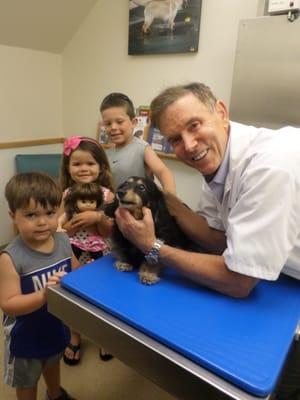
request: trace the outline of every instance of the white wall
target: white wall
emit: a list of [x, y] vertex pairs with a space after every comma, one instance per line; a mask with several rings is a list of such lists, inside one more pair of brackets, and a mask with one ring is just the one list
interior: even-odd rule
[[[129, 95], [136, 105], [148, 104], [159, 91], [167, 86], [193, 80], [202, 81], [210, 85], [217, 96], [229, 103], [236, 41], [239, 19], [256, 17], [257, 0], [203, 0], [200, 28], [200, 37], [198, 54], [179, 54], [127, 56], [128, 38], [128, 0], [99, 0], [70, 42], [63, 53], [63, 92], [64, 128], [66, 135], [75, 134], [95, 135], [97, 122], [99, 118], [99, 105], [103, 97], [111, 91], [122, 91]], [[195, 207], [200, 191], [200, 175], [180, 162], [165, 161], [173, 170], [177, 183], [179, 196], [191, 206]]]
[[[185, 54], [138, 56], [127, 56], [128, 36], [128, 0], [99, 0], [61, 55], [0, 45], [0, 107], [1, 111], [0, 126], [0, 142], [66, 136], [73, 134], [95, 135], [99, 114], [98, 110], [100, 101], [107, 93], [115, 90], [127, 93], [133, 100], [136, 105], [147, 104], [160, 90], [169, 85], [195, 80], [203, 81], [210, 85], [218, 96], [229, 102], [238, 24], [240, 19], [256, 17], [257, 0], [203, 0], [200, 33], [199, 49], [197, 54]], [[0, 244], [7, 242], [10, 236], [10, 222], [7, 216], [7, 208], [3, 194], [5, 184], [14, 172], [14, 154], [19, 153], [61, 152], [61, 145], [49, 145], [29, 148], [0, 150], [1, 164], [0, 188], [0, 217], [1, 223]], [[179, 196], [192, 207], [196, 206], [200, 191], [200, 176], [197, 172], [177, 161], [166, 160], [167, 165], [173, 170], [177, 183]]]
[[[58, 137], [63, 136], [62, 121], [62, 55], [0, 45], [0, 108], [1, 112], [0, 123], [0, 142]], [[11, 236], [11, 226], [7, 211], [7, 207], [4, 197], [4, 186], [15, 171], [14, 156], [18, 153], [38, 153], [61, 152], [61, 145], [48, 145], [31, 147], [8, 149], [0, 149], [1, 168], [0, 183], [0, 218], [1, 222], [0, 239], [0, 245], [7, 243]]]
[[0, 125], [0, 142], [6, 142], [16, 140], [36, 139], [41, 138], [58, 137], [63, 135], [62, 128], [62, 56], [60, 55], [25, 49], [0, 45], [0, 108], [1, 112]]

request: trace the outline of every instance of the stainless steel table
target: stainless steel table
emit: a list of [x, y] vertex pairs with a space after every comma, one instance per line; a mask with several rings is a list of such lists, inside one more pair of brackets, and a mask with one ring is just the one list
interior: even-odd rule
[[48, 294], [48, 310], [66, 323], [65, 324], [80, 332], [96, 344], [103, 347], [113, 354], [121, 361], [177, 398], [182, 399], [220, 399], [257, 400], [263, 398], [250, 395], [162, 344], [106, 312], [59, 286], [49, 288]]

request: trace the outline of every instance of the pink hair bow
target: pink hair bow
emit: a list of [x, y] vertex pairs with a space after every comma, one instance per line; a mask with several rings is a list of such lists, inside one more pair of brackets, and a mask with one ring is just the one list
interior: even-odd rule
[[92, 143], [99, 147], [101, 147], [99, 143], [95, 140], [91, 138], [79, 136], [71, 136], [64, 141], [63, 152], [64, 155], [69, 156], [73, 150], [74, 151], [77, 148], [82, 141], [87, 141]]
[[83, 139], [81, 136], [71, 136], [64, 141], [63, 152], [64, 155], [69, 156], [73, 150], [74, 150], [78, 147], [80, 143]]

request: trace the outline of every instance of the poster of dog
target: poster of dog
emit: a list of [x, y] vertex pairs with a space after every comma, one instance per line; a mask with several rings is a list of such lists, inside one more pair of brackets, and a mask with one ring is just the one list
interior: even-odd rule
[[200, 23], [201, 7], [202, 0], [129, 0], [129, 30], [128, 55], [149, 54], [180, 53], [191, 52], [193, 53], [198, 51], [198, 47]]

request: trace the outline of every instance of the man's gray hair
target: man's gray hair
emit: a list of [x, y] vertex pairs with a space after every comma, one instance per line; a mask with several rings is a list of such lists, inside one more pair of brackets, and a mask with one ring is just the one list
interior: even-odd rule
[[194, 96], [200, 100], [200, 102], [207, 106], [208, 110], [214, 111], [217, 100], [209, 87], [202, 83], [193, 82], [188, 84], [170, 87], [161, 92], [158, 96], [153, 99], [150, 106], [150, 112], [151, 124], [158, 128], [160, 127], [161, 119], [164, 113], [168, 107], [180, 98], [190, 93], [194, 94]]

